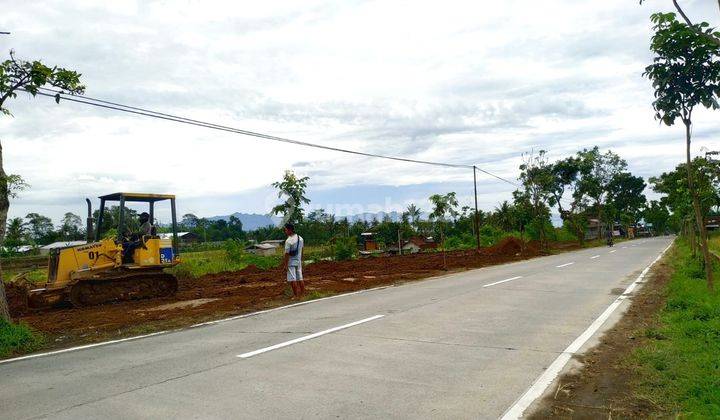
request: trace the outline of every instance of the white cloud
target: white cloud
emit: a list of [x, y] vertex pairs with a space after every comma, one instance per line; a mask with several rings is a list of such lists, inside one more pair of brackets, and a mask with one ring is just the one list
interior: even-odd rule
[[[682, 159], [681, 129], [658, 126], [651, 111], [652, 89], [640, 74], [649, 60], [650, 13], [669, 4], [652, 1], [641, 6], [626, 0], [574, 0], [481, 2], [331, 1], [240, 2], [234, 1], [62, 1], [21, 2], [0, 17], [0, 26], [14, 34], [0, 38], [0, 50], [15, 49], [20, 57], [41, 59], [82, 72], [88, 95], [261, 132], [346, 148], [423, 159], [478, 164], [505, 177], [514, 178], [521, 153], [542, 148], [559, 157], [596, 144], [618, 150], [634, 170], [646, 177], [671, 168]], [[0, 119], [7, 170], [22, 174], [33, 187], [13, 204], [12, 215], [38, 210], [56, 218], [67, 210], [82, 212], [82, 197], [123, 190], [173, 192], [195, 212], [205, 216], [231, 211], [262, 211], [266, 204], [258, 195], [288, 167], [310, 176], [317, 191], [338, 190], [338, 200], [353, 200], [352, 188], [375, 185], [394, 186], [427, 185], [413, 190], [414, 197], [426, 197], [443, 186], [465, 185], [470, 177], [461, 171], [374, 160], [262, 141], [232, 134], [117, 113], [22, 95], [9, 104], [16, 117]], [[717, 116], [704, 111], [698, 115], [696, 152], [702, 147], [717, 148]], [[507, 184], [482, 176], [481, 204], [488, 209], [510, 194]], [[697, 1], [688, 5], [694, 16], [716, 16], [717, 11]], [[374, 198], [367, 195], [357, 199], [368, 205]]]

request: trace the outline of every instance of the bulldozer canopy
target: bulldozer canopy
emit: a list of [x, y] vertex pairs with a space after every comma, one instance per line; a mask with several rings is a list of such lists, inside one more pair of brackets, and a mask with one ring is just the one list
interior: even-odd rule
[[99, 197], [99, 198], [106, 201], [120, 201], [121, 197], [126, 202], [147, 202], [152, 203], [163, 200], [174, 199], [175, 195], [161, 194], [137, 193], [119, 192], [102, 196]]

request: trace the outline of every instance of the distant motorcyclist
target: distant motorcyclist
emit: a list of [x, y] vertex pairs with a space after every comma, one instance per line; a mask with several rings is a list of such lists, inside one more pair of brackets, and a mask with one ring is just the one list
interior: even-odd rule
[[612, 229], [608, 229], [606, 233], [607, 243], [607, 245], [611, 247], [614, 246], [613, 233]]

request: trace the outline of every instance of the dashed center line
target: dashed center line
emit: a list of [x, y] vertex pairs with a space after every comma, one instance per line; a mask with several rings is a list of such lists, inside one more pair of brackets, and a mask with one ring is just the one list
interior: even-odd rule
[[612, 250], [610, 251], [608, 252], [610, 253], [614, 253], [618, 250]]
[[573, 262], [568, 262], [570, 263], [566, 263], [561, 265], [556, 266], [556, 268], [561, 268], [572, 265], [573, 264], [575, 263]]
[[495, 282], [488, 284], [482, 286], [483, 288], [488, 287], [499, 284], [522, 278], [522, 276], [517, 276], [511, 278]]
[[595, 255], [591, 257], [589, 258], [591, 259], [595, 259], [600, 257], [600, 255]]
[[376, 315], [371, 317], [325, 330], [315, 333], [284, 342], [271, 346], [238, 355], [239, 358], [248, 358], [260, 354], [285, 347], [322, 336], [331, 333], [348, 328], [384, 317], [384, 315]]

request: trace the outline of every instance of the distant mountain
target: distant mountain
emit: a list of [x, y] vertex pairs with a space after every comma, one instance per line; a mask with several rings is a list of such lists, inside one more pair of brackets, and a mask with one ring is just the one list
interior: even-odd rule
[[274, 216], [257, 214], [249, 214], [236, 212], [231, 215], [210, 217], [208, 219], [212, 221], [223, 220], [228, 221], [232, 215], [241, 220], [243, 231], [249, 231], [268, 226], [278, 226], [281, 222], [282, 218]]

